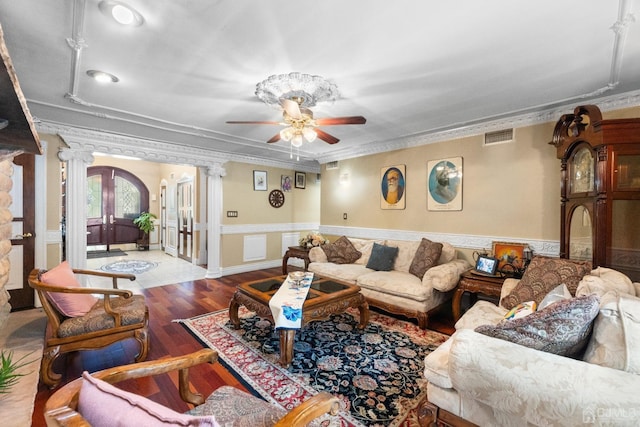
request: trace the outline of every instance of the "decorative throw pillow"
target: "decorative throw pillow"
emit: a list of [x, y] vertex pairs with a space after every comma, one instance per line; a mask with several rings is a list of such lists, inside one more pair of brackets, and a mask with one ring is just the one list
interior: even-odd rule
[[539, 304], [548, 293], [557, 286], [564, 283], [570, 291], [571, 295], [575, 295], [579, 281], [591, 271], [591, 262], [587, 261], [575, 261], [566, 259], [554, 258], [539, 256], [534, 256], [526, 270], [522, 278], [510, 293], [502, 299], [501, 303], [504, 308], [510, 309], [523, 302], [532, 300]]
[[[76, 294], [57, 292], [48, 292], [47, 294], [49, 299], [57, 308], [60, 312], [69, 317], [79, 317], [88, 313], [98, 300], [92, 294]], [[82, 287], [77, 280], [73, 271], [67, 261], [62, 262], [62, 263], [41, 275], [41, 281], [47, 284], [63, 287], [76, 288]]]
[[504, 321], [495, 326], [491, 325], [478, 326], [474, 331], [493, 337], [516, 343], [524, 346], [551, 353], [574, 358], [580, 358], [591, 334], [593, 321], [598, 314], [600, 298], [596, 295], [589, 295], [560, 301], [546, 308], [519, 319]]
[[626, 294], [621, 294], [613, 289], [602, 296], [599, 313], [595, 321], [592, 335], [585, 352], [583, 360], [590, 363], [634, 373], [640, 375], [640, 340], [633, 338], [640, 336], [640, 298], [633, 297]]
[[566, 285], [565, 284], [561, 284], [549, 292], [543, 299], [539, 305], [537, 309], [541, 310], [545, 308], [554, 303], [564, 299], [568, 299], [572, 298], [572, 297]]
[[379, 271], [391, 271], [394, 265], [395, 259], [398, 253], [398, 247], [393, 247], [387, 246], [374, 243], [370, 258], [366, 266], [368, 268]]
[[530, 301], [519, 304], [515, 307], [505, 314], [504, 319], [507, 320], [513, 320], [525, 317], [526, 316], [535, 312], [537, 308], [535, 301]]
[[129, 426], [133, 425], [142, 426], [185, 426], [220, 427], [213, 416], [205, 416], [201, 417], [181, 414], [161, 405], [142, 396], [124, 391], [104, 381], [94, 378], [85, 371], [78, 401], [78, 410], [91, 426], [96, 427]]
[[351, 264], [361, 257], [362, 253], [356, 250], [353, 245], [346, 236], [342, 236], [333, 243], [327, 244], [321, 246], [327, 256], [328, 261], [337, 264]]
[[415, 254], [409, 270], [410, 273], [421, 279], [422, 279], [426, 271], [437, 264], [441, 254], [443, 246], [442, 243], [433, 242], [425, 238], [422, 238], [421, 242]]

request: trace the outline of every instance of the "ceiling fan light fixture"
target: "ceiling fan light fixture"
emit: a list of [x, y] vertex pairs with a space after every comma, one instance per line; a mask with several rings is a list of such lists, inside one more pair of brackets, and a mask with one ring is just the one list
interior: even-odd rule
[[304, 138], [309, 142], [313, 142], [317, 137], [317, 133], [313, 129], [309, 127], [305, 127], [302, 131]]
[[294, 147], [299, 147], [302, 145], [303, 141], [303, 136], [301, 132], [296, 132], [294, 136], [292, 137], [291, 141], [291, 145]]
[[283, 129], [280, 131], [280, 138], [285, 141], [290, 141], [293, 137], [295, 132], [293, 128], [292, 127], [288, 127]]

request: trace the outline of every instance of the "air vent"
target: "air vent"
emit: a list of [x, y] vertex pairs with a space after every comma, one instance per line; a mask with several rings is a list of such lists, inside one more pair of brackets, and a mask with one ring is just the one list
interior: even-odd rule
[[327, 170], [338, 169], [338, 161], [331, 161], [333, 162], [329, 162], [326, 164], [326, 168]]
[[509, 128], [511, 129], [506, 129], [485, 133], [484, 144], [485, 146], [495, 144], [505, 143], [513, 141], [514, 133], [514, 128]]

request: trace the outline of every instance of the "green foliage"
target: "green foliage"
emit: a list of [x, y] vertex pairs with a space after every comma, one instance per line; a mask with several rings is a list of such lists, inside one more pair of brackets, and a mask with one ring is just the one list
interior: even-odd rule
[[138, 217], [133, 220], [133, 223], [141, 230], [146, 234], [147, 234], [154, 229], [154, 224], [153, 219], [158, 218], [154, 214], [147, 212], [142, 212]]
[[19, 381], [20, 377], [27, 375], [25, 374], [17, 374], [16, 371], [22, 367], [31, 363], [35, 360], [25, 361], [25, 358], [31, 354], [31, 353], [25, 355], [13, 362], [13, 351], [5, 352], [3, 349], [0, 355], [0, 394], [5, 394], [9, 393], [11, 388]]

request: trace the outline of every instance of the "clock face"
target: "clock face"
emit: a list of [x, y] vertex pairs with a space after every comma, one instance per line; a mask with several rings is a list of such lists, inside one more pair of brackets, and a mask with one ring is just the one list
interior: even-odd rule
[[285, 198], [283, 192], [277, 189], [272, 191], [269, 194], [269, 202], [272, 207], [277, 208], [281, 207], [284, 203]]

